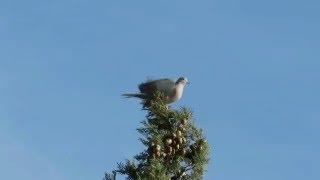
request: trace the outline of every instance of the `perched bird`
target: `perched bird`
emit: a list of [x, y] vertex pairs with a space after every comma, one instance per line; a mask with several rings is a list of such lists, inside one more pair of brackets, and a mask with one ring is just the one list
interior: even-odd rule
[[150, 80], [146, 82], [139, 84], [138, 89], [139, 87], [140, 93], [127, 94], [123, 94], [123, 96], [128, 97], [136, 97], [142, 99], [146, 101], [150, 100], [156, 91], [163, 93], [166, 99], [165, 100], [166, 103], [169, 104], [173, 102], [178, 101], [182, 96], [184, 88], [188, 82], [187, 78], [183, 77], [181, 77], [176, 80], [166, 79]]

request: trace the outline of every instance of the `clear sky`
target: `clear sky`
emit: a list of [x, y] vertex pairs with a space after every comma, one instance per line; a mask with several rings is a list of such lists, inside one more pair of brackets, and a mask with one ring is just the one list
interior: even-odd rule
[[129, 1], [85, 0], [29, 0], [25, 1], [11, 0], [0, 0], [0, 180], [87, 180], [102, 179], [104, 171], [110, 171], [116, 167], [116, 163], [132, 157], [144, 148], [137, 140], [139, 134], [135, 131], [144, 115], [137, 100], [121, 98], [120, 93], [137, 91], [137, 84], [149, 77], [155, 78], [187, 76], [191, 84], [186, 88], [183, 98], [172, 107], [187, 106], [194, 110], [196, 124], [203, 129], [212, 148], [211, 159], [205, 179], [210, 180], [320, 180], [320, 92], [320, 1], [316, 0], [213, 0], [209, 1], [171, 0], [152, 1], [148, 0]]

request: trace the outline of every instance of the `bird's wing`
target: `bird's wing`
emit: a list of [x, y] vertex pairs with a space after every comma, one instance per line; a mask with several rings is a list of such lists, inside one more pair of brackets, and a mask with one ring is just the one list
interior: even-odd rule
[[171, 96], [172, 92], [173, 94], [173, 90], [175, 87], [175, 81], [174, 81], [170, 79], [163, 79], [156, 81], [157, 90], [164, 93], [165, 95], [170, 96]]
[[151, 94], [155, 92], [157, 88], [154, 82], [155, 81], [147, 81], [147, 82], [139, 84], [138, 89], [139, 87], [140, 92], [146, 94]]
[[175, 81], [174, 81], [170, 79], [161, 79], [157, 80], [151, 81], [145, 83], [141, 83], [139, 86], [139, 89], [142, 93], [151, 94], [155, 92], [157, 90], [164, 93], [164, 94], [168, 96], [172, 94], [175, 86]]

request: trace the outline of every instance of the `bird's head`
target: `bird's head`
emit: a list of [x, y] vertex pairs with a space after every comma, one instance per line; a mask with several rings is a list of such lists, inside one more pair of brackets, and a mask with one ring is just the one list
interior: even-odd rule
[[178, 78], [178, 79], [175, 84], [177, 85], [178, 84], [183, 84], [184, 86], [188, 84], [189, 84], [188, 79], [185, 77], [182, 77]]

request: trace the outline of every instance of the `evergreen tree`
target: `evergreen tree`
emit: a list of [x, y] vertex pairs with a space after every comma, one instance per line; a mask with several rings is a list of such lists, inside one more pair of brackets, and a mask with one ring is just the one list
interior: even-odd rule
[[112, 172], [112, 174], [106, 172], [104, 180], [115, 180], [117, 174], [125, 175], [127, 180], [197, 180], [202, 178], [206, 166], [209, 160], [209, 146], [201, 130], [196, 127], [192, 119], [192, 114], [190, 110], [186, 108], [182, 108], [178, 110], [172, 109], [163, 102], [164, 96], [157, 92], [153, 97], [143, 103], [144, 108], [143, 109], [147, 111], [146, 120], [142, 121], [142, 126], [136, 130], [143, 136], [139, 140], [147, 147], [144, 151], [134, 157], [134, 161], [127, 160], [123, 163], [118, 163], [118, 168]]

